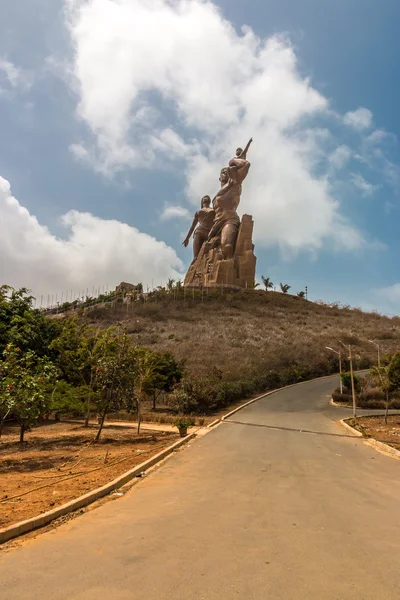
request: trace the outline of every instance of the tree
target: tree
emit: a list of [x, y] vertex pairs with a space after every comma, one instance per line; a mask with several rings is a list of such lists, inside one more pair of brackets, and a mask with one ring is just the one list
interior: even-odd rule
[[305, 292], [303, 291], [301, 291], [297, 293], [297, 296], [301, 298], [305, 298]]
[[390, 403], [390, 397], [389, 395], [391, 387], [391, 383], [389, 375], [389, 366], [375, 366], [370, 369], [371, 377], [377, 382], [379, 386], [385, 394], [385, 414], [384, 418], [385, 420], [385, 424], [387, 424], [387, 420], [389, 407]]
[[51, 389], [57, 381], [58, 371], [54, 365], [45, 357], [38, 357], [31, 351], [23, 354], [19, 348], [9, 344], [3, 354], [4, 360], [1, 368], [3, 383], [2, 388], [8, 388], [9, 401], [13, 415], [20, 424], [20, 442], [24, 442], [24, 434], [45, 414], [49, 412], [51, 401]]
[[124, 405], [131, 411], [134, 396], [135, 372], [136, 364], [131, 340], [125, 333], [121, 334], [117, 328], [109, 328], [101, 333], [98, 341], [95, 364], [92, 365], [92, 379], [94, 391], [93, 401], [100, 416], [99, 427], [94, 442], [99, 440], [107, 413], [112, 409], [118, 412]]
[[8, 286], [0, 286], [0, 355], [8, 344], [12, 344], [20, 348], [22, 353], [31, 350], [38, 356], [48, 356], [52, 357], [48, 348], [52, 341], [59, 335], [62, 325], [56, 321], [45, 317], [40, 310], [33, 309], [33, 301], [34, 299], [26, 288], [16, 290]]
[[284, 284], [280, 283], [280, 286], [282, 293], [287, 294], [289, 290], [291, 287], [290, 285], [286, 284]]
[[169, 278], [167, 282], [167, 289], [170, 294], [174, 289], [175, 280], [173, 278]]
[[181, 381], [184, 372], [183, 365], [177, 361], [171, 353], [166, 353], [162, 354], [154, 354], [155, 358], [153, 377], [146, 386], [145, 393], [153, 397], [153, 410], [156, 410], [156, 400], [162, 392], [169, 393], [177, 383]]
[[393, 356], [391, 360], [389, 365], [388, 374], [392, 390], [399, 391], [400, 389], [400, 351], [397, 351]]
[[264, 284], [266, 292], [267, 291], [273, 288], [274, 285], [271, 280], [270, 277], [265, 278], [264, 276], [261, 276], [263, 284]]
[[101, 351], [99, 342], [102, 334], [97, 330], [83, 323], [80, 323], [76, 318], [72, 318], [65, 321], [61, 334], [53, 341], [50, 347], [56, 354], [55, 361], [67, 383], [85, 390], [87, 395], [83, 396], [85, 404], [85, 427], [89, 427], [90, 415], [93, 406], [92, 399], [94, 382], [93, 378], [94, 374], [93, 366], [96, 362], [97, 356]]

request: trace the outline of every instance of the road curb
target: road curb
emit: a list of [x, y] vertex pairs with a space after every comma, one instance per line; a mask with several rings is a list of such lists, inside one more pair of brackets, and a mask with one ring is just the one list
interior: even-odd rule
[[[339, 423], [354, 434], [353, 435], [358, 437], [362, 437], [364, 442], [379, 452], [386, 455], [396, 459], [400, 461], [400, 451], [393, 448], [389, 445], [379, 441], [373, 438], [367, 438], [360, 432], [348, 424], [347, 424], [343, 418]], [[365, 416], [375, 416], [373, 415], [362, 415]]]
[[56, 519], [69, 513], [86, 506], [107, 495], [112, 491], [121, 487], [138, 475], [161, 461], [171, 454], [180, 447], [195, 437], [195, 431], [160, 452], [146, 461], [124, 473], [112, 481], [99, 488], [98, 488], [45, 513], [2, 529], [0, 529], [0, 544], [44, 526]]

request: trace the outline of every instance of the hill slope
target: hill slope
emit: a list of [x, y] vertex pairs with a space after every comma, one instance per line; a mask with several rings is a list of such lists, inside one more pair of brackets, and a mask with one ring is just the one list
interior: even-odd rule
[[324, 348], [328, 345], [340, 350], [339, 340], [346, 344], [353, 344], [357, 367], [367, 366], [376, 360], [376, 348], [365, 340], [373, 339], [381, 344], [383, 353], [400, 349], [400, 317], [389, 318], [375, 313], [365, 313], [359, 309], [314, 303], [298, 297], [279, 293], [254, 290], [241, 293], [217, 294], [191, 294], [184, 299], [182, 294], [162, 292], [152, 294], [146, 302], [118, 303], [96, 306], [85, 312], [84, 320], [105, 327], [118, 322], [124, 326], [137, 344], [158, 350], [169, 351], [179, 358], [185, 360], [189, 370], [196, 373], [205, 374], [215, 367], [221, 370], [225, 380], [255, 378], [268, 371], [290, 369], [291, 373], [290, 379], [300, 379], [337, 370], [337, 357]]

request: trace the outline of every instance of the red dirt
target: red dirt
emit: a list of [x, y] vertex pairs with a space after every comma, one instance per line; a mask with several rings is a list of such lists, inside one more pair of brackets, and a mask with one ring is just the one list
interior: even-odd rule
[[373, 438], [379, 441], [387, 443], [400, 451], [400, 415], [388, 415], [388, 424], [386, 425], [383, 416], [363, 417], [359, 417], [357, 420], [356, 428], [365, 435]]
[[[178, 440], [178, 434], [145, 430], [138, 436], [133, 428], [105, 425], [99, 444], [93, 444], [97, 427], [84, 428], [81, 424], [59, 423], [52, 423], [37, 427], [31, 432], [26, 434], [26, 442], [20, 446], [17, 428], [7, 427], [0, 441], [0, 528], [30, 518], [67, 502], [114, 479], [126, 471], [143, 462], [166, 447]], [[51, 485], [24, 495], [25, 492], [38, 488], [47, 484]]]

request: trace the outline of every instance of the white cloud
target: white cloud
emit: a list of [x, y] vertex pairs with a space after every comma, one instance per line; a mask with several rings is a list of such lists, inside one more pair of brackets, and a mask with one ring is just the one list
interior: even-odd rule
[[[75, 150], [75, 155], [91, 161], [97, 169], [109, 175], [122, 168], [156, 168], [175, 161], [185, 173], [187, 197], [194, 204], [205, 194], [216, 195], [220, 169], [234, 153], [235, 148], [254, 135], [254, 143], [248, 155], [253, 167], [245, 183], [240, 211], [254, 214], [256, 242], [267, 246], [276, 244], [289, 251], [304, 249], [314, 251], [324, 246], [329, 239], [344, 239], [347, 250], [357, 248], [364, 243], [361, 234], [342, 217], [338, 199], [334, 197], [330, 180], [331, 170], [316, 175], [322, 156], [328, 158], [329, 131], [316, 124], [323, 118], [329, 118], [329, 103], [298, 70], [296, 55], [288, 39], [277, 36], [260, 40], [248, 26], [238, 33], [211, 2], [175, 0], [66, 0], [66, 15], [73, 51], [71, 70], [74, 76], [73, 86], [79, 98], [77, 114], [88, 126], [92, 135], [88, 145]], [[346, 116], [357, 128], [368, 120], [368, 109], [360, 109]], [[343, 149], [332, 160], [337, 165], [346, 158]]]
[[191, 215], [188, 209], [184, 207], [180, 206], [165, 206], [160, 216], [161, 220], [168, 220], [172, 219], [179, 218], [189, 219]]
[[343, 120], [345, 124], [355, 128], [355, 129], [362, 130], [371, 127], [373, 114], [370, 110], [366, 108], [361, 107], [356, 110], [345, 114]]
[[395, 283], [393, 285], [374, 290], [375, 294], [391, 303], [400, 303], [400, 283]]
[[67, 233], [67, 240], [57, 238], [19, 203], [11, 194], [10, 185], [8, 181], [0, 177], [0, 270], [1, 282], [17, 287], [25, 286], [33, 290], [37, 295], [64, 292], [71, 289], [75, 292], [95, 286], [108, 284], [110, 289], [122, 280], [134, 283], [141, 281], [145, 285], [150, 285], [152, 280], [157, 284], [171, 277], [178, 278], [182, 265], [174, 250], [165, 244], [127, 224], [112, 220], [104, 220], [90, 214], [72, 210], [63, 215], [62, 221]]
[[32, 75], [18, 67], [4, 57], [0, 57], [0, 93], [14, 91], [18, 89], [23, 90], [29, 88], [32, 82]]
[[351, 180], [354, 186], [361, 191], [363, 196], [369, 196], [373, 194], [380, 186], [369, 183], [360, 173], [352, 173]]
[[12, 86], [12, 87], [16, 87], [20, 78], [20, 71], [14, 64], [3, 58], [0, 58], [0, 74], [7, 80], [8, 84]]
[[352, 155], [352, 151], [348, 146], [344, 145], [339, 145], [329, 157], [329, 161], [332, 166], [336, 169], [340, 169], [346, 166]]

